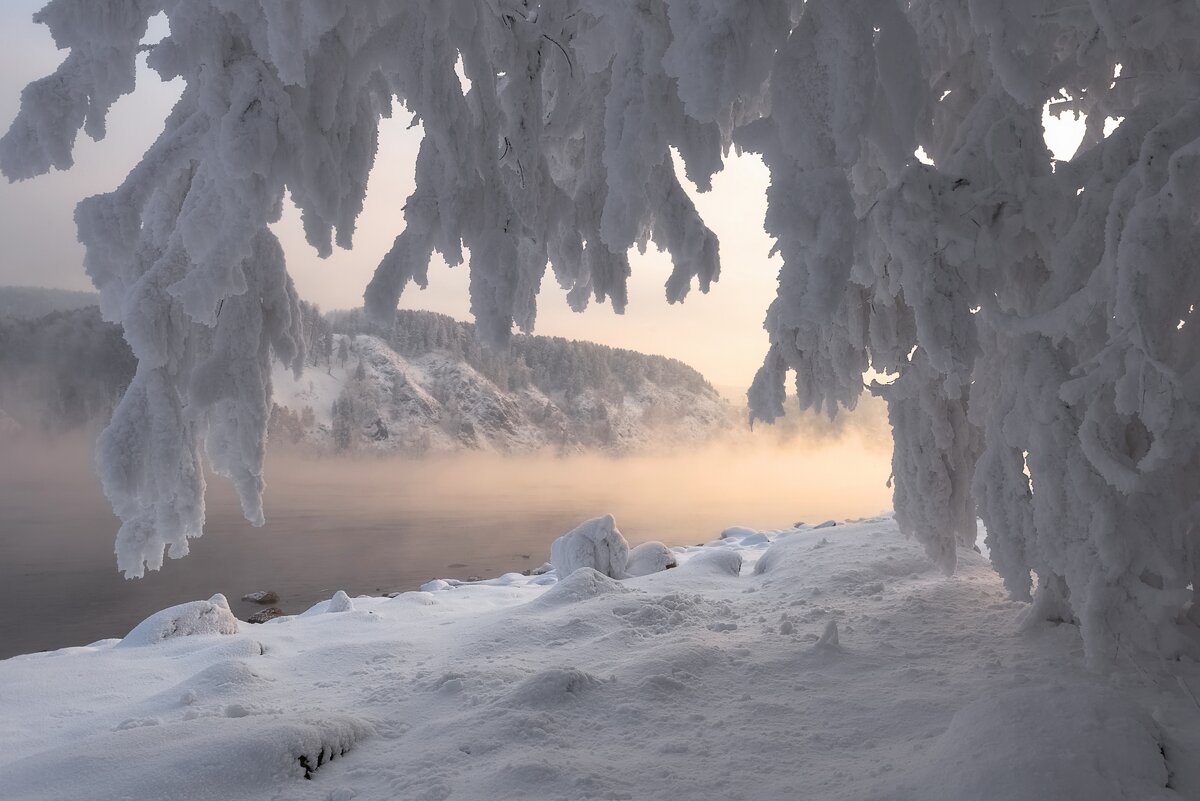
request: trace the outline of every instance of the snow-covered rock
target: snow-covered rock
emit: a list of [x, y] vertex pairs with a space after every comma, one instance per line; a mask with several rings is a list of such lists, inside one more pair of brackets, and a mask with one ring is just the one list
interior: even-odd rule
[[565, 578], [581, 568], [590, 568], [608, 577], [625, 578], [629, 554], [628, 543], [617, 528], [614, 517], [610, 514], [586, 521], [554, 541], [551, 547], [551, 560], [560, 578]]
[[769, 537], [764, 533], [757, 530], [738, 526], [725, 529], [721, 534], [720, 538], [723, 543], [735, 543], [741, 546], [767, 545], [770, 541]]
[[189, 602], [161, 610], [140, 623], [119, 642], [124, 647], [153, 645], [168, 639], [201, 635], [232, 635], [238, 633], [238, 622], [232, 613], [227, 600], [222, 594], [218, 593], [208, 600]]
[[650, 541], [638, 545], [630, 549], [626, 566], [626, 575], [633, 577], [647, 575], [665, 570], [676, 566], [676, 559], [674, 553], [663, 543], [656, 541]]
[[274, 619], [285, 616], [285, 612], [280, 608], [272, 606], [257, 611], [253, 613], [246, 618], [247, 622], [253, 624], [262, 624]]
[[680, 570], [688, 574], [699, 574], [715, 576], [739, 576], [743, 563], [743, 556], [737, 549], [725, 547], [717, 547], [713, 548], [705, 547], [681, 563]]

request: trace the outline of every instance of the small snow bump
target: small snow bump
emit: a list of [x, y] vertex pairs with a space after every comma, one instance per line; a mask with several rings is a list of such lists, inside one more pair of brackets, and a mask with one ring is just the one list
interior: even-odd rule
[[605, 682], [596, 676], [573, 667], [552, 668], [539, 672], [520, 682], [507, 698], [505, 703], [509, 705], [529, 707], [545, 707], [554, 706], [576, 700], [586, 693], [600, 686]]
[[681, 565], [680, 572], [688, 574], [699, 574], [736, 576], [740, 574], [743, 561], [740, 553], [732, 549], [716, 549], [696, 554]]
[[329, 613], [339, 613], [353, 611], [355, 607], [352, 600], [343, 590], [338, 590], [331, 599], [327, 611]]
[[557, 606], [575, 603], [602, 595], [624, 593], [631, 591], [615, 580], [589, 567], [582, 567], [559, 581], [531, 604], [538, 607]]

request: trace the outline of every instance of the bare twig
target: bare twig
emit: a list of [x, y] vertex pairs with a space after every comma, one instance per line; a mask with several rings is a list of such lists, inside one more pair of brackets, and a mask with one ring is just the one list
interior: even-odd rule
[[569, 69], [569, 73], [573, 78], [573, 63], [568, 53], [560, 43], [548, 35], [542, 33], [542, 37], [557, 46], [564, 56], [568, 64]]

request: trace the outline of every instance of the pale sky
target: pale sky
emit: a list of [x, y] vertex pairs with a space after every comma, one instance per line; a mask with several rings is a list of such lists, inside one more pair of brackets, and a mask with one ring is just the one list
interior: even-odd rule
[[[626, 315], [615, 315], [609, 305], [592, 304], [584, 314], [571, 312], [549, 270], [541, 292], [536, 333], [582, 339], [676, 357], [701, 370], [716, 385], [745, 389], [768, 345], [761, 323], [775, 290], [779, 260], [767, 257], [772, 243], [763, 231], [767, 172], [757, 159], [741, 158], [715, 178], [713, 192], [695, 196], [702, 215], [721, 240], [722, 278], [707, 296], [695, 290], [683, 305], [666, 304], [663, 285], [671, 269], [668, 254], [635, 255]], [[77, 242], [72, 216], [75, 203], [83, 197], [115, 188], [161, 129], [162, 122], [179, 90], [143, 67], [139, 72], [137, 93], [119, 101], [110, 115], [108, 137], [99, 144], [80, 134], [74, 169], [14, 185], [0, 180], [0, 285], [35, 285], [71, 289], [92, 289], [82, 269], [82, 248]], [[405, 130], [409, 117], [402, 112], [383, 126], [380, 151], [352, 251], [338, 251], [323, 261], [304, 243], [296, 212], [291, 208], [276, 229], [287, 254], [289, 269], [302, 296], [326, 309], [356, 307], [376, 265], [403, 224], [401, 209], [413, 185], [413, 167], [420, 134]], [[19, 94], [23, 85], [52, 71], [61, 59], [45, 28], [29, 21], [42, 0], [4, 0], [0, 12], [0, 128], [6, 130], [17, 111]], [[400, 304], [405, 307], [428, 309], [470, 320], [466, 265], [451, 270], [443, 264], [431, 267], [429, 290], [408, 289]]]

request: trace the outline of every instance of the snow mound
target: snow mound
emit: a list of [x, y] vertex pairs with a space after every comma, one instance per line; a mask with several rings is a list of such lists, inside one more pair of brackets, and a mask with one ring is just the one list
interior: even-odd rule
[[353, 602], [345, 591], [339, 590], [334, 595], [329, 602], [327, 610], [328, 613], [337, 613], [353, 611], [355, 607]]
[[744, 527], [736, 526], [725, 529], [720, 536], [720, 543], [727, 545], [738, 545], [743, 547], [764, 546], [770, 543], [769, 537], [763, 532]]
[[659, 572], [667, 569], [676, 566], [676, 560], [672, 551], [663, 543], [656, 541], [649, 541], [630, 549], [626, 566], [626, 576], [631, 577], [637, 577]]
[[551, 547], [551, 561], [560, 577], [565, 577], [584, 567], [591, 568], [607, 576], [614, 578], [625, 578], [629, 551], [628, 543], [617, 528], [613, 516], [610, 514], [586, 521], [554, 541]]
[[768, 573], [783, 563], [788, 561], [792, 552], [807, 545], [812, 548], [812, 543], [807, 538], [799, 536], [793, 536], [775, 542], [765, 551], [755, 564], [753, 572], [757, 575]]
[[723, 548], [705, 549], [687, 559], [680, 567], [681, 571], [688, 574], [719, 576], [736, 576], [740, 574], [743, 561], [742, 555], [736, 550]]
[[1017, 689], [982, 698], [959, 710], [928, 756], [928, 769], [922, 778], [920, 796], [931, 801], [954, 801], [976, 798], [992, 801], [1024, 801], [1038, 797], [1060, 801], [1103, 801], [1177, 799], [1181, 796], [1167, 788], [1169, 778], [1157, 728], [1146, 714], [1112, 691], [1076, 686], [1051, 686]]
[[572, 667], [567, 668], [552, 668], [537, 673], [522, 681], [506, 699], [506, 705], [541, 708], [555, 706], [576, 700], [589, 691], [603, 685], [602, 680], [586, 672]]
[[540, 607], [550, 607], [568, 605], [603, 595], [632, 592], [617, 581], [589, 567], [584, 567], [575, 571], [558, 582], [529, 605]]
[[246, 661], [239, 659], [231, 659], [215, 663], [206, 667], [173, 688], [161, 694], [158, 698], [169, 703], [190, 706], [197, 703], [252, 693], [257, 690], [269, 686], [273, 680], [263, 676]]
[[219, 593], [208, 600], [189, 602], [165, 609], [152, 615], [140, 623], [120, 641], [119, 646], [126, 647], [152, 645], [168, 639], [200, 635], [230, 635], [238, 633], [238, 621], [233, 615], [224, 596]]

